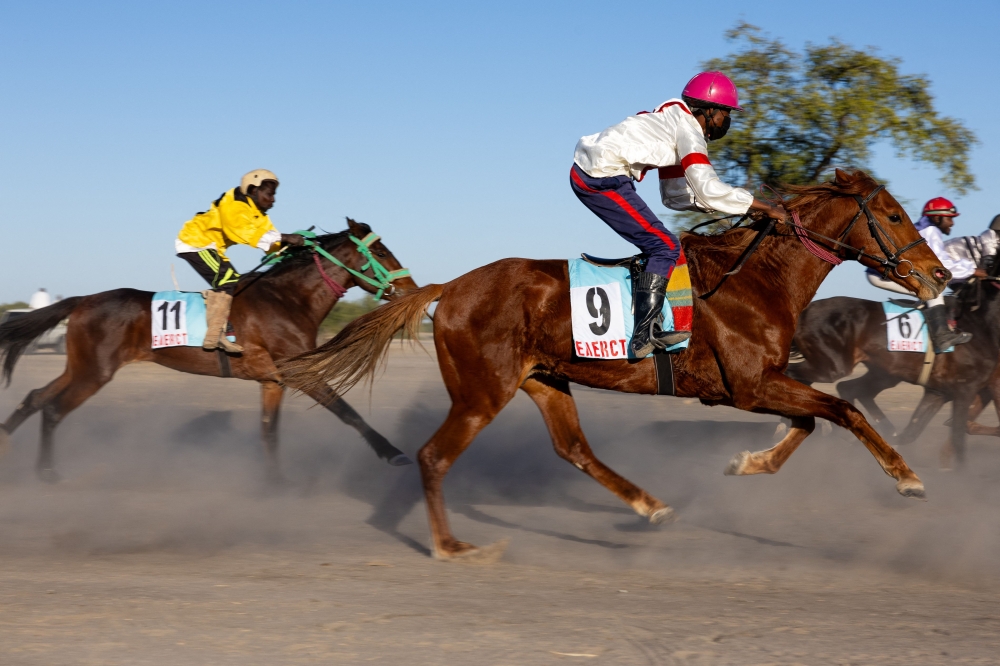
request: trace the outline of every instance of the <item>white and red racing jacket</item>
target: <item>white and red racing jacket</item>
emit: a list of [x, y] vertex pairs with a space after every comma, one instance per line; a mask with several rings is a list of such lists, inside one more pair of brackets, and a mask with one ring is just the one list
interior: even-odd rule
[[656, 167], [659, 171], [661, 200], [666, 207], [675, 210], [718, 211], [729, 214], [744, 214], [753, 202], [753, 195], [745, 189], [732, 187], [721, 181], [707, 158], [707, 144], [700, 126], [683, 100], [673, 99], [664, 103], [653, 112], [641, 112], [597, 134], [582, 137], [576, 146], [574, 160], [583, 171], [594, 178], [628, 176], [641, 181], [647, 171]]

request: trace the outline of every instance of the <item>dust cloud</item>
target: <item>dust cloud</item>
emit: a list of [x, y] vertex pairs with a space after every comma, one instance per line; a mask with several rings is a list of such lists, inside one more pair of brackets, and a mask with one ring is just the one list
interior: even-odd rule
[[[971, 438], [968, 468], [952, 473], [937, 470], [937, 448], [945, 437], [941, 414], [918, 442], [900, 450], [927, 485], [929, 503], [903, 499], [863, 446], [840, 431], [813, 434], [776, 476], [724, 477], [721, 472], [734, 453], [770, 447], [777, 420], [675, 399], [623, 395], [574, 387], [584, 431], [602, 461], [678, 510], [678, 523], [652, 528], [598, 484], [555, 455], [541, 416], [529, 399], [519, 394], [458, 461], [444, 484], [456, 537], [484, 545], [503, 537], [512, 539], [506, 562], [587, 571], [658, 570], [680, 578], [779, 578], [861, 570], [972, 584], [995, 580], [1000, 569], [1000, 446], [985, 438]], [[393, 468], [378, 460], [355, 432], [303, 397], [288, 397], [281, 426], [281, 459], [287, 484], [276, 488], [265, 483], [255, 384], [186, 376], [150, 366], [124, 369], [113, 383], [65, 420], [57, 432], [56, 465], [63, 481], [51, 486], [36, 480], [33, 470], [40, 426], [36, 415], [13, 435], [11, 451], [0, 463], [0, 555], [22, 553], [79, 556], [158, 552], [200, 557], [230, 551], [360, 552], [373, 559], [388, 553], [415, 558], [427, 557], [429, 540], [417, 466]], [[432, 361], [397, 369], [399, 381], [377, 383], [369, 403], [367, 389], [357, 389], [348, 398], [371, 424], [412, 457], [446, 417], [448, 401]], [[59, 372], [56, 358], [28, 357], [0, 398], [4, 418], [25, 394]]]

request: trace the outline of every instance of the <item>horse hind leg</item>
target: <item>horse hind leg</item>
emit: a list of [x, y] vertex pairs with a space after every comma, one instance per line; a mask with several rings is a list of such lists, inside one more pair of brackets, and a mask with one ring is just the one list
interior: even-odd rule
[[456, 540], [450, 529], [442, 489], [443, 479], [454, 462], [471, 443], [478, 433], [489, 424], [509, 398], [497, 407], [484, 400], [481, 404], [454, 403], [445, 421], [426, 444], [419, 450], [417, 457], [420, 468], [433, 542], [433, 554], [436, 559], [445, 560], [478, 558], [482, 550], [471, 544]]
[[72, 381], [56, 395], [42, 406], [42, 421], [41, 440], [38, 460], [36, 466], [36, 471], [40, 480], [51, 483], [58, 481], [59, 477], [54, 468], [54, 432], [62, 419], [100, 389], [111, 377], [98, 379], [92, 379], [83, 382], [77, 381]]
[[897, 440], [897, 444], [902, 445], [909, 444], [915, 441], [920, 435], [947, 400], [943, 394], [925, 389], [920, 401], [914, 411], [907, 426]]
[[610, 469], [594, 455], [580, 427], [578, 415], [567, 381], [534, 376], [523, 383], [521, 388], [528, 394], [540, 409], [551, 436], [556, 453], [601, 484], [653, 524], [668, 522], [674, 519], [674, 512], [670, 507]]
[[31, 391], [15, 409], [4, 423], [0, 425], [0, 456], [8, 450], [10, 437], [20, 425], [38, 411], [69, 384], [71, 378], [65, 373], [44, 387]]

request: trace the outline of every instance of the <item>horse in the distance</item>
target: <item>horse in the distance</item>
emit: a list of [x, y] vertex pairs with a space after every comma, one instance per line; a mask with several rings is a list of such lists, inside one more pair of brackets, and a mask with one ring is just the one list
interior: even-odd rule
[[[715, 236], [681, 235], [695, 294], [691, 346], [672, 357], [676, 396], [700, 398], [704, 403], [792, 417], [792, 428], [782, 441], [769, 450], [738, 455], [729, 463], [726, 474], [774, 473], [813, 430], [818, 416], [850, 430], [864, 443], [904, 496], [922, 498], [926, 492], [919, 478], [852, 405], [795, 381], [784, 374], [796, 321], [832, 267], [799, 239], [805, 233], [834, 254], [886, 269], [893, 280], [923, 298], [934, 298], [947, 284], [950, 274], [921, 239], [900, 204], [867, 174], [837, 171], [835, 181], [817, 186], [786, 188], [796, 196], [785, 205], [802, 224], [783, 223], [766, 237], [738, 274], [717, 285], [759, 230], [771, 228], [765, 220]], [[653, 523], [671, 519], [673, 510], [596, 459], [580, 427], [569, 383], [625, 392], [657, 394], [658, 384], [655, 360], [584, 360], [574, 355], [567, 261], [509, 258], [484, 266], [443, 285], [429, 285], [359, 318], [320, 348], [279, 364], [282, 374], [309, 391], [329, 384], [339, 393], [377, 370], [394, 335], [401, 328], [415, 334], [429, 304], [439, 300], [434, 316], [434, 339], [440, 369], [453, 404], [446, 420], [418, 454], [436, 557], [446, 559], [483, 555], [474, 545], [454, 539], [447, 518], [441, 483], [452, 464], [521, 388], [540, 408], [558, 454], [581, 469]]]
[[[232, 356], [195, 347], [151, 348], [151, 292], [125, 288], [65, 300], [0, 326], [0, 355], [7, 384], [20, 356], [32, 341], [68, 316], [66, 367], [63, 374], [42, 388], [30, 392], [0, 428], [0, 450], [5, 449], [11, 433], [37, 410], [42, 412], [41, 442], [37, 470], [42, 480], [57, 481], [53, 458], [54, 431], [63, 418], [106, 384], [123, 365], [140, 361], [152, 362], [187, 373], [219, 377], [226, 376], [260, 382], [262, 403], [262, 437], [268, 460], [267, 474], [272, 481], [282, 481], [277, 458], [279, 413], [286, 385], [274, 363], [314, 348], [320, 324], [346, 290], [355, 285], [371, 293], [379, 293], [372, 264], [360, 248], [388, 271], [402, 270], [398, 261], [367, 225], [348, 219], [348, 230], [315, 237], [316, 245], [367, 280], [358, 277], [308, 248], [287, 248], [281, 261], [265, 272], [243, 275], [238, 286], [229, 319], [245, 351]], [[328, 387], [312, 387], [304, 392], [359, 432], [378, 455], [393, 465], [409, 464], [410, 460], [363, 420], [360, 415]], [[410, 276], [394, 278], [384, 297], [390, 300], [418, 288]]]
[[[918, 384], [924, 369], [925, 355], [921, 353], [888, 350], [886, 316], [881, 302], [847, 297], [835, 297], [814, 302], [801, 314], [793, 342], [804, 358], [803, 362], [789, 365], [787, 375], [806, 384], [835, 382], [850, 375], [857, 364], [864, 363], [868, 373], [858, 378], [839, 382], [835, 388], [842, 399], [863, 405], [878, 428], [895, 436], [895, 428], [874, 400], [880, 393], [903, 382]], [[977, 308], [963, 307], [960, 320], [963, 329], [973, 333], [972, 341], [955, 347], [953, 351], [936, 355], [924, 385], [925, 391], [906, 428], [897, 438], [898, 444], [910, 444], [917, 438], [940, 408], [950, 400], [953, 404], [950, 440], [943, 453], [943, 464], [947, 465], [952, 449], [959, 465], [964, 462], [966, 433], [978, 434], [980, 426], [967, 423], [981, 411], [980, 405], [970, 417], [970, 407], [981, 392], [986, 395], [977, 402], [982, 406], [989, 401], [1000, 348], [1000, 295], [996, 282], [989, 281], [981, 285], [971, 285], [980, 292]]]

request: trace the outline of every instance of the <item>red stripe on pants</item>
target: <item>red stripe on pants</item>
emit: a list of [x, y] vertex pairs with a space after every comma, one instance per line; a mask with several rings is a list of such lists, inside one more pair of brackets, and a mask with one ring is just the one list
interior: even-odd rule
[[653, 234], [662, 240], [669, 248], [673, 249], [676, 247], [670, 237], [650, 225], [648, 221], [641, 215], [620, 195], [616, 192], [600, 191], [592, 189], [585, 184], [574, 169], [571, 172], [571, 178], [576, 185], [587, 192], [600, 194], [609, 198], [617, 204], [647, 232]]

